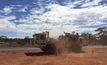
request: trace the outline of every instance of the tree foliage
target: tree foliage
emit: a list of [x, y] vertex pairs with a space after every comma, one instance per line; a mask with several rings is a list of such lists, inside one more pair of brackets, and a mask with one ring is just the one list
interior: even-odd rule
[[100, 42], [101, 43], [104, 45], [107, 45], [107, 27], [104, 27], [100, 28], [96, 29], [98, 30], [94, 30], [98, 32], [96, 35], [97, 35]]
[[84, 37], [88, 37], [89, 39], [89, 44], [95, 43], [97, 41], [96, 36], [96, 35], [91, 34], [93, 33], [82, 33], [81, 36]]

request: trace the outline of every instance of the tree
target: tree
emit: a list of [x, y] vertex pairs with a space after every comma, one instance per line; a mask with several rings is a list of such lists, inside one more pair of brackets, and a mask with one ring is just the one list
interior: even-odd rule
[[103, 45], [107, 45], [106, 41], [107, 43], [107, 27], [101, 27], [103, 28], [99, 28], [94, 31], [97, 31], [99, 33], [95, 34], [99, 37], [98, 38]]
[[29, 38], [29, 36], [25, 36], [25, 38]]
[[4, 40], [0, 35], [0, 42], [4, 42]]
[[29, 36], [25, 36], [24, 41], [25, 43], [29, 43], [30, 41]]
[[5, 39], [6, 38], [8, 37], [6, 36], [0, 36]]
[[74, 31], [71, 33], [74, 34], [76, 32]]
[[89, 44], [96, 42], [97, 38], [96, 40], [96, 35], [94, 35], [91, 33], [82, 33], [81, 36], [84, 37], [88, 37], [89, 39]]

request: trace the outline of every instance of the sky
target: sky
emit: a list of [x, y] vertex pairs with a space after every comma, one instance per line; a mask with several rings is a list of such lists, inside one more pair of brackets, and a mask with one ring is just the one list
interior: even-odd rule
[[2, 36], [3, 35], [8, 37], [9, 38], [25, 38], [23, 37], [28, 36], [32, 38], [32, 35], [35, 33], [40, 33], [45, 31], [49, 31], [50, 35], [50, 37], [55, 38], [59, 37], [58, 36], [63, 34], [63, 31], [70, 33], [73, 31], [80, 34], [85, 33], [90, 33], [95, 34], [96, 32], [94, 31], [98, 28], [102, 27], [107, 26], [107, 0], [0, 0], [0, 36]]

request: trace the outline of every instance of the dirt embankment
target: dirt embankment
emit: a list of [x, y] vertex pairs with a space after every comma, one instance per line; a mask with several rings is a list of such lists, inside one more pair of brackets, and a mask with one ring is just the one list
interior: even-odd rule
[[68, 53], [58, 54], [57, 56], [55, 55], [51, 55], [45, 54], [40, 50], [36, 50], [20, 51], [0, 51], [0, 65], [107, 65], [107, 49], [83, 49], [81, 53]]

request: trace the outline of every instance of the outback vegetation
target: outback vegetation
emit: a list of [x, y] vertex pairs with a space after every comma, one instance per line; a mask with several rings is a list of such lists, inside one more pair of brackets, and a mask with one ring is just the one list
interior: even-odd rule
[[0, 47], [10, 47], [23, 46], [32, 46], [30, 44], [30, 40], [31, 40], [33, 39], [28, 37], [30, 36], [27, 36], [23, 39], [17, 38], [11, 39], [13, 38], [7, 38], [7, 36], [0, 36]]
[[[97, 33], [97, 34], [92, 35], [94, 34], [87, 32], [89, 33], [83, 33], [79, 36], [85, 37], [88, 37], [89, 41], [89, 44], [87, 45], [107, 45], [106, 41], [107, 43], [107, 27], [101, 27], [103, 28], [99, 28], [95, 30]], [[7, 36], [0, 36], [0, 47], [4, 47], [8, 46], [6, 47], [14, 46], [12, 47], [21, 46], [31, 46], [30, 43], [30, 41], [33, 39], [28, 37], [30, 36], [27, 36], [23, 39], [17, 38], [11, 39], [13, 38], [7, 38]], [[54, 43], [55, 41], [57, 39], [54, 39]], [[57, 40], [59, 40], [58, 38]]]

